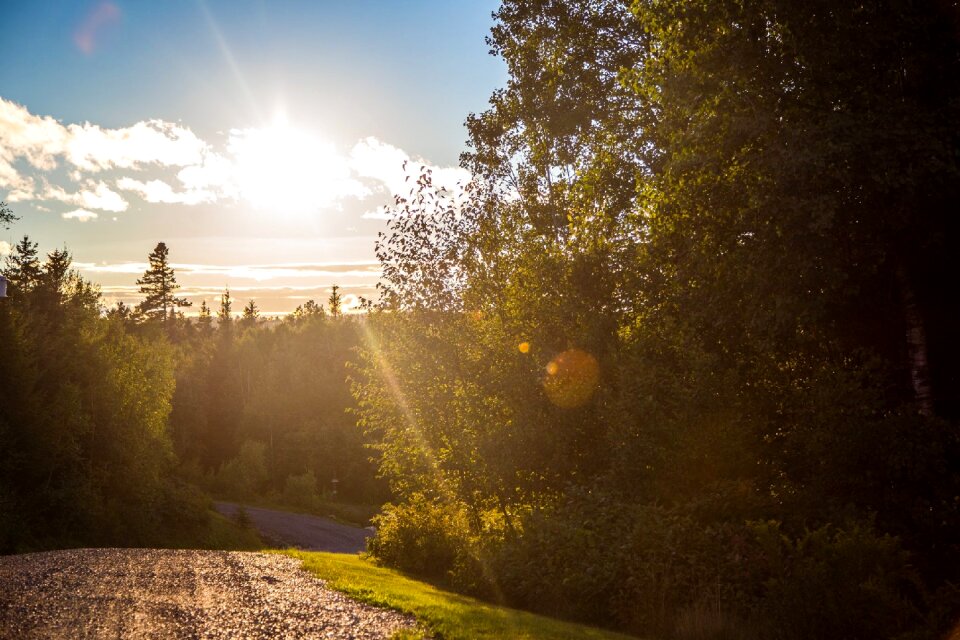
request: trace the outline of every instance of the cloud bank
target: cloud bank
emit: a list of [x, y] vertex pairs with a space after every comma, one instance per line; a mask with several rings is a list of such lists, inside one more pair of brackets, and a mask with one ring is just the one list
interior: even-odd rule
[[241, 201], [259, 209], [315, 211], [337, 207], [346, 199], [364, 200], [374, 194], [405, 194], [421, 170], [431, 169], [436, 186], [451, 188], [471, 178], [463, 168], [434, 166], [372, 136], [359, 141], [348, 151], [342, 151], [312, 132], [277, 124], [266, 128], [231, 129], [217, 145], [202, 139], [184, 125], [158, 120], [145, 120], [123, 128], [109, 129], [92, 123], [64, 124], [51, 117], [33, 114], [20, 105], [0, 97], [0, 188], [9, 202], [33, 202], [39, 208], [54, 202], [80, 208], [61, 213], [65, 219], [87, 221], [96, 219], [98, 212], [120, 213], [128, 210], [131, 200], [183, 206]]

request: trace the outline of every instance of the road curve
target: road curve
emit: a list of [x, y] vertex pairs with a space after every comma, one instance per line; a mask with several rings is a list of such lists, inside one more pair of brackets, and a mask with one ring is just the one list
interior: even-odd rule
[[[243, 506], [253, 526], [262, 534], [277, 544], [298, 547], [305, 550], [324, 551], [343, 553], [357, 553], [366, 549], [366, 539], [372, 535], [372, 531], [362, 528], [345, 525], [323, 517], [245, 506]], [[239, 505], [230, 502], [214, 502], [215, 510], [228, 517], [235, 518]]]
[[300, 569], [300, 561], [282, 555], [238, 552], [131, 549], [80, 549], [0, 557], [0, 637], [30, 639], [63, 638], [151, 638], [235, 639], [318, 638], [368, 639], [389, 637], [401, 628], [413, 628], [413, 620], [398, 613], [361, 604], [324, 587], [323, 582]]

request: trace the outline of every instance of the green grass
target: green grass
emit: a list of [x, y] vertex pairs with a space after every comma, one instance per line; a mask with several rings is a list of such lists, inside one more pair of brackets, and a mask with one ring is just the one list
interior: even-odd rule
[[[431, 585], [412, 579], [392, 570], [378, 567], [371, 562], [356, 555], [288, 550], [280, 552], [302, 560], [304, 568], [326, 581], [330, 587], [361, 601], [413, 615], [429, 634], [441, 640], [526, 639], [563, 640], [584, 639], [609, 640], [629, 640], [630, 636], [558, 620], [488, 603], [439, 589]], [[402, 635], [403, 638], [422, 637], [415, 635]]]

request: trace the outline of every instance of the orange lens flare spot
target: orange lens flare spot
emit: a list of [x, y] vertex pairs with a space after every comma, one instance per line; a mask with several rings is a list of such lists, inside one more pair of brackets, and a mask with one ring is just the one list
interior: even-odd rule
[[518, 348], [520, 352], [525, 354], [529, 352], [530, 348], [530, 346], [528, 342], [523, 342], [518, 345]]
[[576, 408], [586, 403], [593, 395], [599, 383], [599, 365], [597, 361], [590, 353], [577, 349], [571, 349], [558, 354], [546, 367], [546, 376], [543, 382], [545, 393], [552, 403], [562, 408]]

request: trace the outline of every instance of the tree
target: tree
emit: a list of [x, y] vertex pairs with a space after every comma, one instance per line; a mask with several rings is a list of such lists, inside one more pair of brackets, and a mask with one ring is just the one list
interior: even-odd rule
[[332, 288], [331, 293], [328, 299], [329, 312], [332, 317], [336, 318], [342, 315], [342, 297], [339, 291], [340, 287], [337, 285], [333, 285]]
[[14, 215], [12, 211], [5, 202], [0, 201], [0, 225], [7, 229], [15, 221], [19, 219], [18, 217]]
[[223, 328], [225, 327], [230, 328], [232, 321], [232, 301], [228, 287], [221, 296], [220, 303], [220, 307], [218, 313], [218, 327]]
[[18, 290], [29, 291], [37, 284], [41, 273], [41, 268], [38, 256], [38, 246], [36, 242], [31, 242], [28, 236], [24, 236], [22, 240], [13, 248], [13, 252], [7, 256], [4, 273], [11, 285], [11, 292]]
[[175, 293], [180, 287], [176, 281], [174, 270], [168, 263], [168, 257], [169, 251], [164, 242], [159, 242], [149, 257], [149, 267], [137, 282], [140, 287], [139, 291], [147, 297], [137, 306], [138, 311], [148, 318], [161, 321], [166, 325], [171, 315], [180, 307], [188, 307], [193, 304], [181, 297], [177, 297]]
[[297, 307], [291, 315], [292, 321], [307, 321], [311, 319], [325, 317], [326, 312], [322, 304], [317, 303], [312, 299]]
[[212, 315], [210, 307], [207, 305], [206, 300], [202, 300], [198, 318], [198, 323], [202, 331], [205, 335], [210, 333], [212, 330]]
[[[380, 468], [399, 496], [372, 548], [414, 553], [390, 527], [416, 527], [436, 516], [422, 506], [443, 504], [444, 544], [482, 540], [480, 561], [507, 599], [597, 621], [617, 618], [609, 602], [661, 603], [631, 608], [621, 623], [668, 636], [708, 589], [728, 612], [774, 610], [835, 637], [871, 637], [877, 630], [843, 631], [843, 621], [800, 615], [787, 594], [813, 576], [781, 575], [784, 592], [765, 591], [769, 575], [737, 584], [714, 563], [725, 551], [681, 561], [663, 551], [756, 538], [746, 521], [775, 521], [795, 558], [805, 553], [800, 531], [816, 532], [832, 554], [841, 536], [828, 532], [841, 521], [857, 542], [847, 550], [876, 559], [887, 535], [903, 541], [931, 593], [945, 586], [960, 567], [960, 553], [943, 535], [959, 524], [956, 429], [960, 299], [949, 293], [958, 265], [956, 211], [960, 206], [958, 137], [960, 59], [950, 3], [880, 2], [741, 2], [504, 0], [489, 43], [510, 70], [508, 85], [493, 95], [489, 111], [468, 118], [471, 149], [461, 160], [476, 178], [462, 203], [431, 187], [427, 173], [409, 198], [401, 198], [376, 251], [383, 267], [381, 304], [395, 313], [375, 314], [365, 322], [366, 342], [355, 388], [361, 424], [379, 440]], [[593, 356], [600, 383], [583, 405], [552, 402], [549, 382], [571, 348]], [[610, 524], [639, 542], [632, 552], [585, 555], [581, 539]], [[838, 574], [831, 589], [856, 590], [857, 577]], [[541, 597], [559, 583], [572, 585], [548, 605]], [[444, 566], [448, 575], [471, 565], [469, 556]], [[744, 587], [759, 595], [752, 606], [736, 599]], [[881, 597], [860, 620], [888, 611]], [[912, 623], [901, 620], [880, 634], [901, 632]], [[453, 577], [474, 586], [483, 572]], [[579, 569], [539, 573], [550, 564]], [[694, 585], [709, 574], [716, 586]]]
[[244, 308], [241, 320], [241, 324], [246, 327], [251, 327], [255, 326], [260, 314], [259, 315], [259, 310], [254, 300], [251, 299]]

